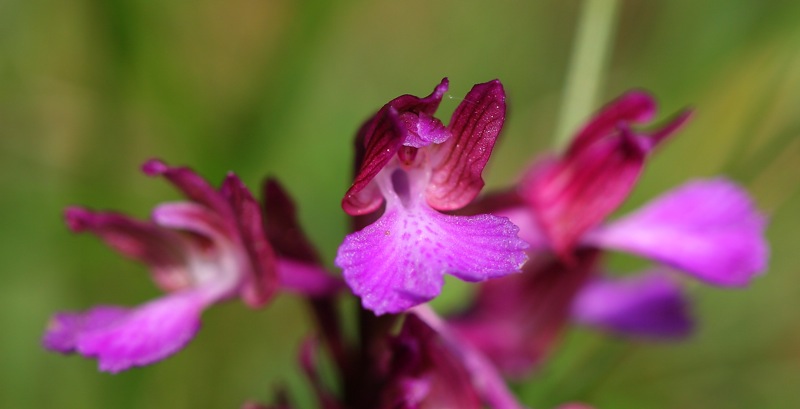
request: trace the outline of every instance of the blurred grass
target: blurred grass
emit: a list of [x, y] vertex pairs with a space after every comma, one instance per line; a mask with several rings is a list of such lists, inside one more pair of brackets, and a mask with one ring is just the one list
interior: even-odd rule
[[[401, 2], [347, 1], [341, 2], [250, 0], [182, 2], [7, 0], [0, 3], [0, 255], [4, 263], [0, 293], [0, 326], [5, 329], [0, 350], [0, 407], [133, 408], [236, 407], [247, 398], [267, 399], [284, 378], [305, 408], [311, 403], [295, 365], [296, 342], [309, 329], [298, 301], [285, 295], [264, 311], [251, 311], [236, 302], [207, 311], [199, 337], [184, 351], [160, 364], [114, 376], [96, 373], [95, 362], [43, 352], [38, 342], [49, 314], [60, 309], [82, 309], [97, 303], [135, 304], [157, 295], [143, 268], [120, 259], [90, 237], [73, 237], [62, 225], [59, 212], [68, 204], [122, 210], [145, 218], [152, 204], [178, 196], [162, 182], [141, 176], [137, 166], [151, 155], [190, 165], [217, 183], [229, 169], [238, 172], [254, 189], [265, 174], [277, 175], [297, 198], [306, 227], [329, 261], [344, 233], [346, 221], [338, 205], [351, 173], [351, 137], [362, 121], [388, 99], [403, 93], [426, 95], [442, 76], [450, 76], [452, 88], [441, 110], [450, 113], [472, 84], [500, 77], [509, 95], [510, 116], [486, 177], [490, 187], [506, 186], [552, 140], [580, 1], [549, 2], [411, 1]], [[539, 380], [519, 387], [527, 405], [543, 408], [566, 399], [584, 399], [602, 408], [800, 408], [800, 329], [798, 257], [800, 150], [800, 3], [788, 0], [713, 0], [704, 2], [680, 1], [622, 2], [606, 79], [599, 90], [604, 101], [631, 87], [649, 88], [663, 104], [662, 119], [690, 104], [696, 109], [696, 120], [657, 154], [623, 212], [692, 177], [728, 174], [747, 186], [770, 217], [771, 271], [744, 292], [700, 288], [696, 293], [700, 331], [689, 343], [624, 347], [603, 336], [576, 329]], [[593, 376], [583, 365], [600, 364], [626, 350], [590, 388], [580, 384]], [[461, 290], [448, 283], [448, 302], [455, 303]]]

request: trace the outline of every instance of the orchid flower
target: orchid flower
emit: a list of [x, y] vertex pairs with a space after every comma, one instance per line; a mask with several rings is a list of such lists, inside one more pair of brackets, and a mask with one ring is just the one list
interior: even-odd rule
[[447, 127], [433, 116], [448, 86], [445, 78], [428, 97], [420, 98], [406, 94], [389, 102], [361, 127], [356, 139], [358, 172], [342, 203], [343, 209], [352, 216], [374, 213], [385, 203], [383, 214], [373, 223], [346, 237], [339, 249], [335, 264], [343, 270], [344, 278], [355, 294], [361, 297], [363, 306], [377, 314], [398, 313], [434, 298], [440, 293], [445, 272], [466, 281], [475, 282], [519, 272], [526, 259], [526, 244], [517, 237], [517, 228], [505, 218], [486, 214], [466, 217], [439, 213], [460, 209], [472, 201], [484, 185], [481, 175], [505, 119], [505, 94], [501, 83], [497, 80], [475, 85], [455, 111]]
[[[624, 250], [645, 257], [714, 285], [737, 286], [745, 285], [766, 267], [767, 246], [763, 236], [765, 223], [746, 192], [731, 182], [721, 179], [691, 182], [662, 196], [632, 215], [605, 225], [601, 224], [628, 196], [643, 168], [645, 160], [654, 147], [674, 133], [690, 117], [688, 110], [662, 128], [651, 133], [636, 131], [630, 125], [649, 121], [655, 114], [655, 101], [648, 95], [638, 90], [624, 95], [606, 107], [579, 132], [564, 155], [546, 158], [535, 165], [525, 174], [517, 190], [488, 198], [474, 208], [507, 217], [520, 227], [520, 237], [528, 241], [538, 261], [526, 264], [523, 274], [482, 285], [474, 306], [466, 313], [453, 319], [456, 330], [473, 339], [507, 374], [520, 375], [541, 358], [572, 314], [581, 322], [597, 325], [615, 331], [650, 336], [676, 337], [686, 335], [691, 327], [687, 301], [676, 283], [664, 278], [611, 280], [597, 276], [600, 249]], [[494, 328], [503, 336], [489, 337], [484, 335], [487, 328]]]
[[303, 292], [330, 289], [324, 274], [308, 264], [279, 261], [265, 235], [259, 205], [236, 175], [229, 174], [218, 191], [190, 169], [170, 167], [158, 160], [150, 160], [143, 165], [143, 171], [150, 176], [162, 175], [184, 193], [188, 201], [161, 204], [154, 209], [151, 221], [139, 221], [117, 213], [92, 211], [76, 207], [68, 208], [65, 213], [67, 224], [73, 231], [94, 233], [108, 245], [125, 256], [144, 263], [150, 267], [155, 284], [168, 293], [163, 297], [132, 308], [113, 306], [98, 306], [81, 313], [58, 313], [51, 321], [43, 340], [45, 348], [64, 353], [75, 352], [98, 359], [100, 369], [109, 372], [117, 372], [161, 360], [183, 348], [195, 335], [200, 326], [200, 315], [204, 309], [215, 303], [237, 297], [253, 308], [263, 307], [281, 286]]

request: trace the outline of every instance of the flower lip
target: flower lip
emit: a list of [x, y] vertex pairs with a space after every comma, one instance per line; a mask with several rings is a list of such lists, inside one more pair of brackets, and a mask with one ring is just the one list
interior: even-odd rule
[[528, 259], [525, 253], [528, 245], [517, 237], [518, 229], [508, 219], [485, 214], [474, 216], [455, 216], [442, 214], [432, 209], [421, 200], [408, 208], [399, 205], [387, 206], [387, 211], [374, 223], [357, 232], [347, 236], [338, 251], [335, 264], [342, 269], [345, 280], [356, 295], [361, 296], [363, 306], [378, 315], [386, 313], [400, 313], [414, 306], [432, 299], [439, 294], [444, 283], [443, 274], [450, 274], [464, 281], [475, 282], [517, 273]]

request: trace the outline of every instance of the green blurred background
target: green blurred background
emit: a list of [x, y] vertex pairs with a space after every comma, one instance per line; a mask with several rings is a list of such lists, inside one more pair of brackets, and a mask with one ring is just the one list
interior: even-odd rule
[[[83, 309], [100, 302], [133, 305], [158, 295], [143, 267], [123, 260], [92, 237], [71, 235], [61, 221], [61, 210], [70, 203], [124, 211], [145, 218], [153, 204], [179, 196], [164, 183], [140, 175], [138, 165], [154, 155], [176, 164], [189, 164], [216, 183], [231, 169], [254, 188], [266, 173], [279, 177], [296, 197], [306, 229], [330, 261], [346, 229], [339, 201], [350, 180], [352, 135], [363, 120], [385, 102], [402, 93], [426, 95], [444, 75], [451, 79], [451, 90], [441, 109], [449, 115], [472, 84], [500, 77], [507, 89], [510, 112], [504, 134], [486, 173], [489, 187], [507, 186], [538, 152], [551, 147], [582, 2], [574, 0], [541, 2], [448, 0], [375, 1], [201, 0], [194, 1], [98, 0], [0, 0], [0, 254], [3, 264], [0, 291], [0, 408], [166, 408], [237, 407], [247, 398], [267, 400], [284, 379], [302, 408], [311, 406], [307, 386], [295, 368], [297, 341], [309, 330], [300, 301], [284, 295], [263, 311], [252, 311], [236, 301], [207, 311], [201, 333], [183, 352], [158, 364], [113, 376], [97, 372], [95, 361], [44, 352], [39, 339], [50, 314], [59, 309]], [[634, 86], [651, 90], [662, 104], [661, 119], [690, 104], [697, 109], [694, 121], [654, 157], [624, 211], [690, 178], [726, 174], [748, 187], [772, 221], [768, 233], [773, 255], [769, 272], [744, 291], [694, 287], [699, 330], [690, 341], [678, 344], [622, 343], [586, 330], [570, 331], [552, 364], [529, 382], [514, 386], [526, 404], [540, 408], [570, 399], [583, 400], [603, 408], [800, 408], [800, 265], [797, 258], [800, 216], [800, 2], [793, 0], [627, 1], [621, 3], [597, 105]], [[445, 307], [458, 303], [459, 286], [447, 285]]]

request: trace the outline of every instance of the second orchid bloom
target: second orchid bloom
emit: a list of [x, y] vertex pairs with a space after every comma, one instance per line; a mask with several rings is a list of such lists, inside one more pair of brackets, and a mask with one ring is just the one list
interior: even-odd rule
[[527, 244], [517, 237], [518, 228], [506, 218], [485, 214], [473, 216], [452, 216], [440, 212], [461, 209], [476, 197], [484, 185], [481, 175], [505, 120], [505, 93], [501, 83], [496, 80], [474, 86], [454, 112], [449, 124], [445, 126], [434, 115], [449, 84], [445, 78], [428, 97], [421, 98], [405, 94], [390, 101], [363, 125], [357, 136], [357, 174], [342, 203], [344, 210], [352, 216], [366, 215], [377, 211], [385, 203], [383, 214], [373, 223], [346, 237], [339, 249], [335, 264], [341, 268], [345, 279], [355, 294], [361, 297], [363, 306], [377, 314], [398, 313], [435, 298], [441, 291], [445, 273], [466, 281], [475, 282], [519, 272], [526, 259]]

